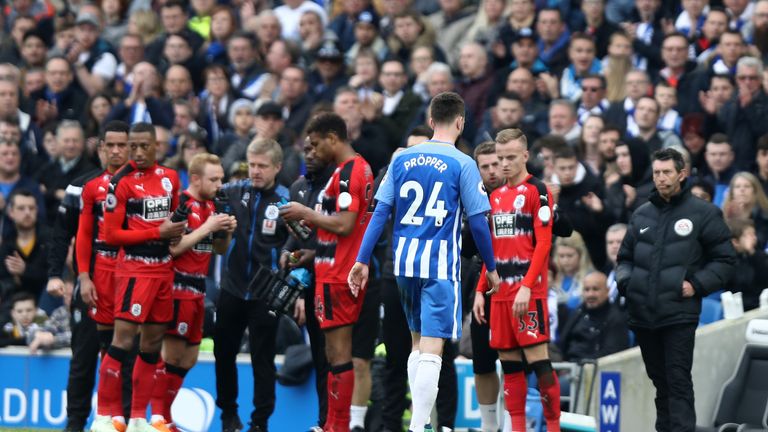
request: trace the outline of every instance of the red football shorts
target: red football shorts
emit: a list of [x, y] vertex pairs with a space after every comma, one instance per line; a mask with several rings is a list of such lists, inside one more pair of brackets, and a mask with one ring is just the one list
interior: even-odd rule
[[514, 301], [492, 301], [490, 313], [490, 347], [497, 350], [512, 350], [541, 344], [549, 341], [549, 317], [546, 299], [530, 299], [527, 315], [522, 319], [513, 317], [513, 309]]
[[318, 282], [316, 285], [315, 296], [315, 313], [321, 329], [330, 329], [356, 323], [362, 308], [365, 293], [363, 289], [356, 298], [352, 294], [349, 287], [346, 283], [338, 284], [331, 284]]
[[115, 275], [115, 281], [116, 289], [115, 314], [114, 318], [141, 324], [146, 323], [160, 324], [169, 323], [173, 317], [173, 304], [171, 296], [172, 290], [172, 277], [128, 277]]
[[166, 335], [185, 339], [189, 345], [199, 345], [201, 341], [205, 314], [203, 297], [179, 299], [173, 299], [173, 319]]
[[109, 326], [114, 325], [115, 281], [114, 279], [115, 275], [114, 270], [99, 268], [95, 268], [93, 273], [92, 280], [94, 284], [97, 297], [96, 306], [89, 309], [89, 316], [99, 324]]

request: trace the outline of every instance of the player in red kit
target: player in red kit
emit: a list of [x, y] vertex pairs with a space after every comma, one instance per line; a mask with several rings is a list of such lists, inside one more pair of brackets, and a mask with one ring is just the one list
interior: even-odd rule
[[[490, 294], [490, 347], [498, 350], [504, 376], [505, 405], [511, 417], [513, 432], [526, 431], [525, 412], [527, 385], [524, 369], [523, 356], [537, 376], [548, 432], [559, 432], [560, 404], [560, 389], [557, 376], [552, 367], [548, 352], [549, 333], [547, 299], [547, 278], [549, 254], [551, 249], [553, 212], [550, 203], [551, 198], [542, 182], [528, 173], [526, 167], [528, 156], [526, 136], [518, 129], [505, 129], [496, 136], [496, 151], [506, 183], [491, 194], [491, 227], [494, 253], [501, 282], [498, 292], [489, 292], [485, 278], [481, 276], [477, 289], [479, 293]], [[478, 322], [485, 323], [485, 295], [476, 295], [472, 310]]]
[[76, 245], [76, 256], [78, 267], [81, 294], [85, 303], [91, 307], [89, 314], [96, 322], [103, 356], [111, 343], [114, 323], [114, 291], [113, 278], [117, 259], [118, 247], [106, 245], [106, 236], [104, 228], [104, 203], [111, 178], [128, 160], [130, 151], [128, 145], [128, 125], [123, 122], [115, 121], [107, 124], [100, 140], [98, 150], [106, 162], [106, 170], [83, 185], [81, 196], [82, 208], [79, 218]]
[[[164, 367], [158, 369], [157, 376], [151, 399], [152, 416], [151, 423], [154, 428], [162, 432], [177, 430], [173, 424], [170, 409], [186, 374], [196, 363], [203, 331], [205, 287], [205, 282], [212, 253], [225, 254], [230, 241], [232, 233], [236, 227], [236, 218], [226, 214], [215, 214], [214, 198], [222, 183], [224, 172], [219, 157], [208, 153], [195, 155], [187, 168], [190, 178], [189, 188], [182, 193], [179, 205], [187, 208], [187, 232], [176, 245], [170, 246], [173, 258], [174, 279], [172, 297], [174, 301], [174, 319], [164, 337], [162, 355]], [[213, 234], [223, 232], [223, 236]]]
[[[120, 121], [112, 121], [106, 125], [99, 142], [98, 149], [106, 169], [86, 182], [82, 187], [81, 198], [81, 211], [79, 216], [77, 236], [75, 244], [75, 256], [77, 263], [80, 290], [83, 301], [90, 307], [88, 314], [95, 320], [102, 357], [113, 340], [114, 311], [114, 283], [113, 279], [117, 257], [118, 247], [106, 245], [104, 227], [104, 203], [111, 178], [129, 159], [128, 137], [129, 125]], [[125, 429], [124, 422], [116, 422], [115, 428]], [[118, 397], [115, 407], [122, 407], [122, 398]], [[99, 405], [99, 412], [107, 413], [107, 407]]]
[[308, 139], [315, 150], [316, 157], [326, 163], [335, 163], [337, 168], [318, 199], [323, 212], [317, 212], [299, 203], [293, 202], [281, 208], [280, 215], [287, 220], [304, 221], [318, 228], [317, 233], [318, 244], [315, 260], [316, 284], [315, 313], [325, 337], [326, 355], [331, 368], [328, 377], [328, 414], [323, 430], [327, 432], [349, 432], [351, 402], [354, 385], [354, 377], [351, 348], [353, 324], [357, 321], [363, 302], [365, 291], [352, 296], [347, 280], [369, 220], [369, 206], [372, 199], [373, 177], [369, 164], [349, 145], [345, 120], [333, 113], [322, 113], [313, 118], [307, 126]]
[[146, 421], [145, 414], [151, 396], [156, 366], [159, 359], [163, 335], [174, 314], [171, 294], [173, 271], [169, 244], [180, 241], [187, 221], [173, 223], [169, 217], [179, 201], [179, 180], [175, 171], [157, 165], [155, 161], [157, 144], [154, 127], [147, 123], [137, 123], [131, 127], [128, 140], [132, 160], [114, 175], [105, 199], [104, 228], [107, 244], [120, 247], [115, 274], [114, 336], [100, 367], [98, 393], [99, 411], [92, 427], [93, 432], [114, 431], [113, 417], [121, 416], [116, 403], [121, 392], [120, 365], [133, 346], [135, 335], [141, 330], [139, 349], [132, 376], [133, 391], [131, 417], [127, 427], [127, 432], [157, 432]]

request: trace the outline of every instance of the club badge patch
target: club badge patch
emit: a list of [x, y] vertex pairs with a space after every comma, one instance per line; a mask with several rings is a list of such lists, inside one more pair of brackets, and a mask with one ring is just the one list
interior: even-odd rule
[[131, 314], [135, 317], [139, 317], [141, 314], [142, 309], [141, 305], [136, 303], [137, 304], [133, 304], [131, 308]]
[[277, 206], [273, 205], [270, 205], [266, 208], [265, 215], [267, 219], [277, 219], [279, 216], [279, 210]]
[[674, 223], [674, 232], [680, 236], [684, 237], [690, 235], [693, 230], [693, 222], [689, 219], [685, 218], [679, 220]]
[[525, 196], [523, 195], [518, 195], [514, 200], [513, 205], [514, 209], [518, 211], [522, 209], [525, 204]]
[[171, 192], [173, 188], [173, 186], [169, 178], [165, 177], [163, 177], [161, 181], [163, 189], [167, 192]]
[[188, 330], [188, 324], [184, 322], [182, 322], [178, 324], [177, 331], [182, 336], [186, 334]]

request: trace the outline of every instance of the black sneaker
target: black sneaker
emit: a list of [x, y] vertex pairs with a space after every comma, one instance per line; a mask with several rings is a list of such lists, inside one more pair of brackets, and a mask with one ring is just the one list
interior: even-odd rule
[[267, 432], [267, 431], [266, 427], [258, 426], [251, 426], [248, 430], [247, 432]]
[[351, 432], [365, 432], [365, 429], [363, 427], [359, 426], [356, 426], [349, 431]]
[[83, 432], [84, 427], [80, 426], [72, 425], [68, 425], [61, 431], [64, 432]]
[[222, 432], [239, 432], [243, 429], [243, 425], [238, 417], [238, 416], [226, 419], [222, 419]]

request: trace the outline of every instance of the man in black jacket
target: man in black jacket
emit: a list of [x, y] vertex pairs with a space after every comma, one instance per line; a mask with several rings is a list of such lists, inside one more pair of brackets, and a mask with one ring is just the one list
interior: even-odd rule
[[45, 164], [37, 173], [36, 179], [44, 188], [45, 201], [47, 207], [46, 211], [48, 222], [53, 223], [55, 219], [56, 211], [64, 197], [66, 188], [73, 180], [89, 172], [95, 168], [85, 154], [85, 144], [84, 133], [80, 124], [72, 120], [64, 120], [57, 126], [56, 137], [60, 151], [59, 157]]
[[[307, 173], [295, 181], [290, 188], [290, 201], [298, 202], [309, 207], [314, 206], [336, 168], [333, 164], [326, 164], [315, 156], [315, 149], [306, 139], [303, 149]], [[315, 313], [306, 314], [306, 327], [310, 340], [310, 344], [315, 372], [319, 411], [318, 420], [318, 429], [325, 424], [327, 416], [327, 376], [329, 368], [325, 353], [325, 340]], [[304, 267], [314, 275], [314, 260], [317, 247], [316, 231], [312, 230], [312, 234], [308, 240], [304, 241], [295, 236], [290, 236], [284, 246], [281, 254], [280, 263], [281, 268], [292, 268]], [[306, 310], [315, 311], [315, 285], [313, 280], [304, 294]]]
[[[251, 414], [251, 431], [266, 431], [268, 420], [275, 408], [275, 360], [277, 319], [268, 309], [264, 301], [256, 299], [249, 287], [250, 280], [267, 280], [272, 271], [278, 270], [280, 252], [289, 235], [286, 225], [278, 216], [281, 198], [288, 198], [288, 189], [276, 183], [275, 179], [282, 166], [283, 154], [279, 144], [273, 140], [257, 139], [248, 146], [247, 155], [249, 179], [227, 184], [222, 188], [226, 193], [231, 214], [241, 221], [233, 235], [233, 244], [224, 259], [225, 269], [222, 273], [221, 290], [218, 300], [214, 339], [214, 354], [216, 361], [217, 406], [221, 409], [222, 431], [238, 431], [243, 427], [238, 416], [237, 395], [238, 391], [236, 361], [245, 329], [249, 328], [249, 341], [251, 360], [254, 377], [253, 400], [254, 409]], [[304, 299], [299, 299], [297, 309], [302, 315]]]
[[566, 361], [576, 362], [586, 359], [596, 359], [628, 348], [628, 330], [625, 317], [617, 304], [611, 303], [607, 277], [603, 272], [593, 272], [584, 277], [582, 283], [582, 304], [569, 317], [562, 329], [559, 344]]
[[686, 172], [682, 155], [674, 149], [666, 149], [655, 152], [652, 158], [653, 181], [656, 187], [647, 203], [637, 209], [630, 220], [627, 232], [618, 255], [616, 278], [620, 293], [627, 298], [630, 328], [636, 333], [648, 376], [656, 388], [656, 431], [694, 432], [696, 419], [691, 371], [696, 328], [701, 310], [701, 297], [724, 287], [729, 280], [735, 264], [735, 253], [730, 240], [730, 232], [723, 219], [722, 214], [714, 205], [692, 196], [685, 184]]

